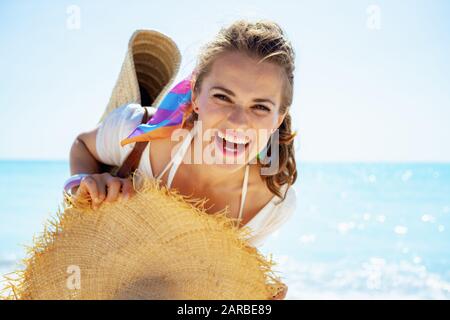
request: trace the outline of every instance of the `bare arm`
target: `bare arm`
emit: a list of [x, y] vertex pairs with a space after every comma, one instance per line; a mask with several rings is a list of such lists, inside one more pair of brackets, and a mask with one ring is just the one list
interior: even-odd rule
[[[105, 165], [100, 162], [98, 154], [96, 150], [96, 142], [97, 128], [95, 129], [78, 135], [71, 147], [70, 154], [70, 167], [71, 175], [82, 173], [101, 173]], [[72, 192], [76, 191], [78, 187], [73, 187]]]
[[113, 166], [102, 163], [99, 157], [96, 147], [96, 143], [99, 126], [91, 131], [84, 132], [78, 135], [73, 144], [70, 151], [70, 168], [71, 174], [84, 173], [90, 174], [82, 180], [79, 186], [72, 188], [71, 193], [77, 196], [88, 195], [92, 201], [91, 204], [94, 210], [103, 202], [113, 202], [120, 198], [125, 200], [134, 194], [133, 184], [130, 178], [120, 178], [111, 175], [110, 170]]

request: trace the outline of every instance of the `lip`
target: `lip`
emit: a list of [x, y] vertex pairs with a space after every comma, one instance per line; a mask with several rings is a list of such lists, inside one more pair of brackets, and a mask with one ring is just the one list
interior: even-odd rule
[[[248, 140], [247, 144], [249, 141], [250, 143], [250, 139], [247, 139], [247, 137], [241, 133], [235, 133], [234, 136], [235, 137], [242, 139], [246, 141]], [[217, 132], [216, 130], [216, 135], [219, 131], [222, 135], [222, 136], [226, 136], [228, 134], [222, 131], [223, 130], [218, 130]]]
[[232, 157], [237, 157], [241, 155], [248, 150], [250, 145], [251, 141], [247, 143], [244, 147], [238, 145], [238, 149], [233, 147], [233, 151], [227, 148], [227, 143], [223, 144], [223, 139], [219, 137], [217, 132], [216, 131], [214, 138], [214, 142], [216, 149], [220, 152], [225, 156]]

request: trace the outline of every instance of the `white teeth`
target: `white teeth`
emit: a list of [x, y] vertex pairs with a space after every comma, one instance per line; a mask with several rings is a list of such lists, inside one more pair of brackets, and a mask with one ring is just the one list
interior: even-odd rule
[[248, 140], [250, 139], [236, 137], [232, 135], [228, 134], [224, 134], [220, 131], [218, 129], [218, 135], [221, 139], [222, 138], [231, 143], [244, 144], [245, 144], [250, 141]]

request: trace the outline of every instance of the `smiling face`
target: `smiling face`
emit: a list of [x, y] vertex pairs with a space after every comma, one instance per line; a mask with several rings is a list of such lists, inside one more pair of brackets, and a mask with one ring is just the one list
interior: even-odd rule
[[284, 77], [283, 70], [278, 66], [269, 62], [263, 62], [257, 65], [257, 60], [239, 52], [228, 52], [218, 56], [213, 63], [209, 74], [203, 79], [198, 95], [193, 94], [194, 107], [197, 107], [198, 119], [201, 123], [203, 142], [203, 147], [212, 150], [211, 154], [219, 161], [214, 163], [223, 163], [227, 166], [241, 166], [255, 158], [258, 152], [262, 151], [270, 138], [271, 133], [281, 125], [285, 114], [279, 114], [282, 94]]

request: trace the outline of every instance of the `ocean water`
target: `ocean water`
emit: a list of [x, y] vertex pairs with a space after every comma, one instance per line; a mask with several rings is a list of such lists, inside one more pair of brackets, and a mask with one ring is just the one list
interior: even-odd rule
[[[286, 299], [450, 299], [450, 164], [426, 163], [343, 163], [339, 164], [311, 163], [298, 163], [299, 176], [295, 186], [298, 198], [298, 208], [291, 220], [271, 236], [260, 249], [263, 254], [271, 256], [276, 263], [275, 270], [289, 287]], [[0, 274], [8, 273], [20, 266], [20, 260], [26, 254], [23, 245], [31, 245], [32, 236], [42, 231], [44, 222], [56, 213], [62, 202], [62, 185], [69, 174], [69, 163], [65, 161], [0, 161]]]

